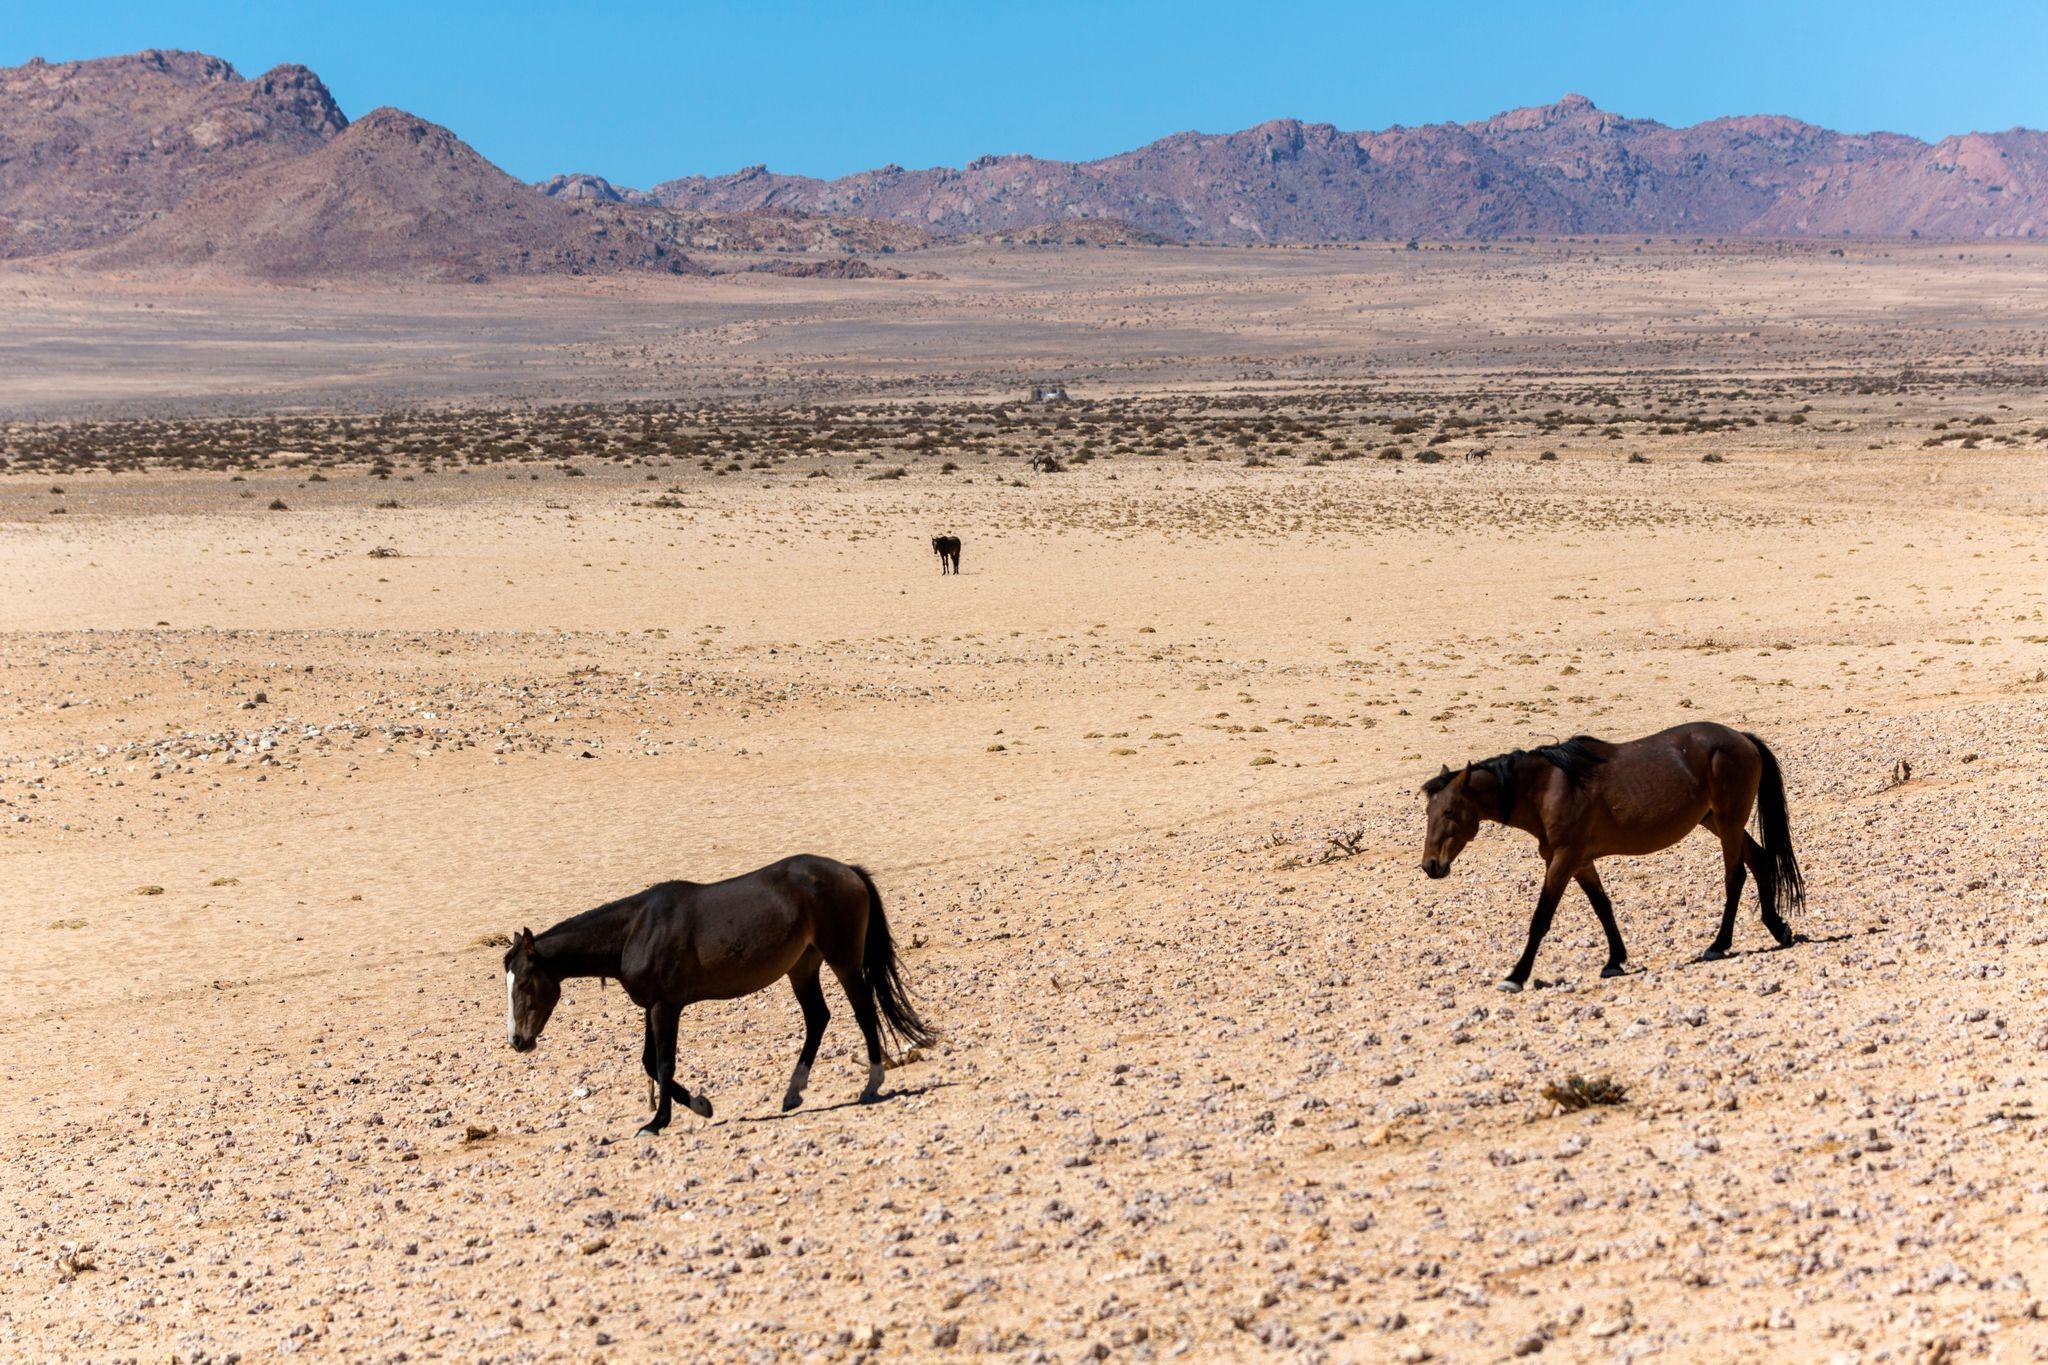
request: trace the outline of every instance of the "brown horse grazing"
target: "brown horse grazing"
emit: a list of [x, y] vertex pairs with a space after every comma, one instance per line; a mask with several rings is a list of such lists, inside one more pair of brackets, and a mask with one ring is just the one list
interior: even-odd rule
[[[1721, 926], [1701, 960], [1717, 960], [1728, 954], [1746, 869], [1755, 876], [1763, 921], [1781, 947], [1795, 940], [1780, 911], [1804, 907], [1804, 886], [1791, 841], [1781, 770], [1773, 753], [1758, 736], [1704, 721], [1676, 727], [1620, 745], [1582, 736], [1531, 751], [1518, 750], [1441, 773], [1422, 787], [1429, 799], [1423, 870], [1432, 878], [1443, 878], [1484, 818], [1533, 834], [1545, 863], [1545, 875], [1523, 954], [1500, 988], [1521, 991], [1568, 882], [1576, 879], [1599, 919], [1610, 952], [1602, 977], [1622, 975], [1626, 951], [1594, 863], [1602, 857], [1653, 853], [1674, 845], [1697, 826], [1721, 840], [1727, 896]], [[1757, 808], [1762, 843], [1746, 832], [1752, 807]]]
[[862, 1103], [877, 1099], [883, 1075], [882, 1024], [900, 1040], [928, 1044], [933, 1035], [909, 1003], [879, 892], [866, 870], [826, 858], [800, 855], [713, 885], [669, 881], [565, 920], [537, 937], [522, 928], [505, 957], [508, 1041], [516, 1051], [532, 1051], [559, 998], [562, 980], [573, 977], [613, 978], [645, 1013], [643, 1061], [658, 1108], [640, 1133], [657, 1134], [670, 1122], [672, 1098], [705, 1118], [714, 1112], [705, 1096], [693, 1096], [674, 1079], [679, 1015], [687, 1003], [744, 997], [787, 975], [805, 1018], [806, 1038], [783, 1101], [785, 1112], [799, 1104], [829, 1016], [819, 979], [820, 966], [830, 966], [848, 996], [866, 1043], [869, 1068]]

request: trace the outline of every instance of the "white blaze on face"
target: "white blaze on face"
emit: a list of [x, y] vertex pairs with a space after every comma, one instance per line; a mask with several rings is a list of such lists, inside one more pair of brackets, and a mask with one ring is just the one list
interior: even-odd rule
[[514, 974], [509, 968], [506, 972], [507, 1002], [507, 1030], [508, 1044], [516, 1038], [514, 1003]]

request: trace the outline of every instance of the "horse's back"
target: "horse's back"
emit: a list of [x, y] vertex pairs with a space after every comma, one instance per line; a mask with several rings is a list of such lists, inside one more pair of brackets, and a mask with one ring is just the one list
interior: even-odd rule
[[850, 864], [823, 855], [799, 854], [790, 856], [732, 880], [739, 883], [757, 878], [762, 886], [827, 900], [853, 892], [858, 892], [864, 904], [865, 889], [860, 872]]
[[1669, 845], [1697, 826], [1709, 811], [1740, 798], [1741, 792], [1729, 789], [1731, 775], [1737, 788], [1745, 785], [1739, 773], [1754, 771], [1755, 747], [1743, 733], [1720, 723], [1702, 721], [1676, 726], [1638, 739], [1612, 745], [1598, 772], [1598, 798], [1608, 817], [1602, 841], [1613, 853], [1646, 853]]
[[1670, 754], [1682, 758], [1690, 765], [1708, 763], [1717, 753], [1753, 754], [1755, 746], [1746, 733], [1727, 725], [1711, 721], [1694, 721], [1670, 727], [1639, 739], [1608, 745], [1609, 759]]

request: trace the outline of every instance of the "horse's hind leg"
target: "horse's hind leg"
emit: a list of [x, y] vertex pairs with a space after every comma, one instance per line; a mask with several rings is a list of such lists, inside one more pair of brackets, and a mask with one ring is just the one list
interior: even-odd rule
[[1766, 852], [1745, 830], [1742, 857], [1755, 877], [1763, 924], [1781, 947], [1791, 946], [1796, 938], [1778, 910], [1776, 867]]
[[1624, 974], [1624, 965], [1627, 955], [1613, 911], [1612, 904], [1594, 866], [1589, 864], [1577, 873], [1577, 880], [1597, 916], [1606, 939], [1609, 952], [1608, 960], [1601, 973], [1602, 977], [1616, 977]]
[[804, 956], [790, 974], [791, 985], [804, 1017], [806, 1032], [801, 1054], [792, 1074], [782, 1105], [784, 1112], [800, 1106], [818, 1049], [830, 1016], [819, 980], [819, 971], [823, 958], [813, 949]]
[[1746, 831], [1740, 823], [1733, 824], [1731, 837], [1729, 823], [1711, 815], [1703, 823], [1720, 837], [1724, 860], [1725, 906], [1719, 929], [1712, 943], [1701, 955], [1703, 962], [1723, 959], [1730, 951], [1740, 896], [1745, 882], [1744, 844], [1747, 839]]
[[831, 965], [850, 1001], [865, 1041], [869, 1066], [867, 1082], [859, 1098], [862, 1103], [872, 1102], [878, 1097], [883, 1077], [883, 1054], [878, 1017], [872, 990], [859, 966], [848, 967], [836, 962]]

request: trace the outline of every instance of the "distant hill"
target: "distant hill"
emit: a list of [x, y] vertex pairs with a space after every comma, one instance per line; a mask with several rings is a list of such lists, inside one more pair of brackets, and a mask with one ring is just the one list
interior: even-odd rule
[[548, 197], [614, 203], [654, 203], [653, 197], [644, 191], [616, 187], [603, 177], [586, 173], [557, 174], [533, 187]]
[[1017, 155], [984, 157], [961, 167], [909, 171], [893, 165], [829, 181], [772, 173], [758, 166], [728, 175], [668, 180], [649, 193], [678, 210], [736, 212], [773, 208], [904, 221], [939, 235], [991, 234], [1067, 219], [1117, 219], [1171, 241], [1260, 242], [1589, 233], [1925, 235], [1951, 237], [2030, 236], [2048, 232], [2048, 135], [2025, 130], [1953, 137], [1931, 145], [1896, 133], [1843, 134], [1780, 116], [1734, 117], [1678, 128], [1606, 112], [1576, 94], [1555, 104], [1512, 111], [1478, 122], [1357, 133], [1285, 118], [1230, 134], [1179, 133], [1130, 152], [1079, 164]]
[[913, 225], [851, 216], [810, 214], [774, 209], [737, 213], [658, 211], [670, 224], [667, 230], [679, 245], [700, 251], [869, 254], [916, 250], [934, 245], [937, 239]]
[[302, 66], [280, 66], [254, 80], [245, 80], [228, 63], [202, 54], [148, 51], [128, 56], [0, 69], [0, 259], [83, 248], [114, 239], [175, 208], [191, 196], [266, 164], [308, 154], [340, 134], [349, 123], [319, 79]]
[[828, 181], [751, 169], [630, 190], [588, 173], [521, 185], [444, 128], [391, 108], [350, 123], [312, 71], [283, 65], [251, 81], [205, 54], [150, 51], [122, 57], [0, 69], [0, 259], [52, 255], [84, 269], [190, 272], [285, 282], [320, 279], [482, 279], [522, 273], [696, 272], [690, 252], [766, 252], [838, 257], [918, 250], [949, 238], [994, 245], [1133, 245], [1163, 242], [1237, 243], [1576, 234], [2001, 237], [2048, 233], [2048, 134], [2019, 129], [1926, 142], [1893, 133], [1845, 134], [1779, 116], [1735, 116], [1681, 128], [1604, 112], [1579, 95], [1473, 122], [1356, 133], [1284, 118], [1231, 134], [1180, 133], [1096, 162], [1063, 162], [1020, 155], [983, 157], [959, 169], [886, 167]]
[[477, 279], [510, 274], [594, 274], [626, 270], [691, 271], [687, 256], [643, 229], [630, 212], [602, 203], [552, 199], [511, 178], [444, 128], [387, 107], [363, 116], [330, 142], [299, 157], [270, 161], [190, 198], [178, 209], [83, 258], [90, 267], [121, 270], [173, 269], [284, 282], [314, 279]]

